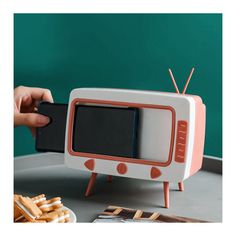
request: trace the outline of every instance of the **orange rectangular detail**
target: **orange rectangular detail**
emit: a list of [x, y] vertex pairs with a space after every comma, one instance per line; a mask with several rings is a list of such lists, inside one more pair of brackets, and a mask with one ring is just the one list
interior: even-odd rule
[[181, 120], [179, 120], [177, 126], [177, 135], [176, 142], [175, 157], [175, 161], [180, 163], [184, 163], [185, 161], [186, 141], [187, 143], [187, 121]]

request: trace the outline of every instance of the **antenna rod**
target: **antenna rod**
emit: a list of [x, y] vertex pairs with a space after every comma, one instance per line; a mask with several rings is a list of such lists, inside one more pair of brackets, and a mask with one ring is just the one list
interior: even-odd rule
[[180, 93], [177, 85], [171, 70], [170, 67], [168, 70], [173, 83], [176, 91], [178, 94]]
[[193, 67], [188, 78], [186, 83], [182, 92], [182, 94], [185, 94], [186, 91], [189, 83], [192, 77], [194, 70], [195, 70], [194, 67]]

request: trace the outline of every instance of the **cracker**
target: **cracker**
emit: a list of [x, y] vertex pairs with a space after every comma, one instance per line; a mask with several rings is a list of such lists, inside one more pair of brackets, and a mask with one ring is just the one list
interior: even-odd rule
[[25, 218], [30, 221], [34, 221], [42, 215], [42, 212], [34, 202], [28, 197], [19, 196], [21, 197], [17, 198], [19, 199], [14, 201], [16, 207]]
[[60, 197], [57, 197], [38, 203], [38, 206], [43, 213], [48, 212], [49, 212], [53, 211], [62, 207], [63, 205], [61, 201], [61, 198]]

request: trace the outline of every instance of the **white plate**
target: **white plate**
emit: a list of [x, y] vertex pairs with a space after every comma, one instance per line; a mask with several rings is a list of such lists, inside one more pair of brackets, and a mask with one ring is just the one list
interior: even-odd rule
[[69, 208], [65, 206], [64, 206], [60, 209], [64, 210], [68, 210], [70, 215], [70, 222], [68, 223], [76, 223], [77, 221], [77, 219], [75, 213]]

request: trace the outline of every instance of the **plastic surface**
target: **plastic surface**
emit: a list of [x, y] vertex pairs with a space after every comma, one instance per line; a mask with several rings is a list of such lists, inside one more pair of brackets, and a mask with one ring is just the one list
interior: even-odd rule
[[36, 129], [36, 150], [39, 151], [43, 151], [64, 152], [65, 134], [66, 125], [67, 111], [68, 105], [66, 104], [60, 104], [44, 102], [41, 102], [38, 107], [38, 113], [42, 114], [50, 118], [51, 122], [47, 125]]
[[[200, 108], [203, 117], [204, 105], [199, 97], [195, 96], [172, 93], [167, 93], [152, 91], [114, 89], [84, 88], [73, 90], [70, 96], [67, 120], [67, 127], [65, 145], [65, 162], [68, 167], [104, 174], [166, 182], [180, 182], [189, 177], [194, 171], [194, 166], [198, 166], [195, 170], [197, 171], [202, 161], [204, 141], [200, 140], [204, 135], [204, 119], [198, 120]], [[139, 135], [139, 153], [138, 158], [120, 158], [116, 156], [102, 155], [74, 152], [72, 149], [72, 140], [73, 112], [77, 104], [109, 106], [118, 107], [135, 107], [141, 109], [139, 120], [140, 124]], [[176, 146], [180, 139], [178, 132], [185, 128], [184, 140], [185, 152], [181, 161], [175, 160], [176, 153]], [[126, 167], [126, 171], [117, 172], [117, 167], [120, 163], [124, 163]], [[94, 165], [92, 171], [84, 164], [89, 160], [94, 160]], [[200, 128], [196, 132], [196, 127]], [[196, 136], [197, 132], [201, 133]]]

